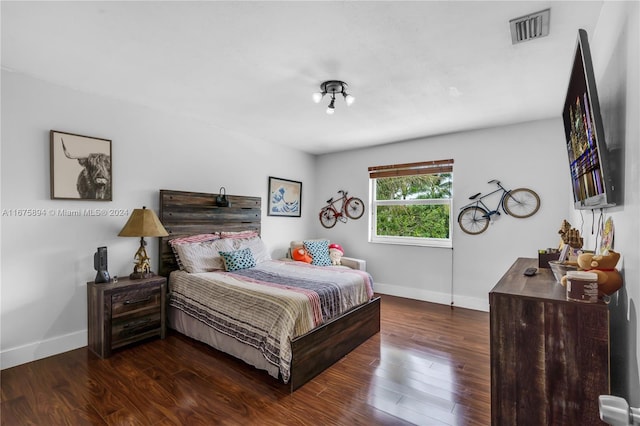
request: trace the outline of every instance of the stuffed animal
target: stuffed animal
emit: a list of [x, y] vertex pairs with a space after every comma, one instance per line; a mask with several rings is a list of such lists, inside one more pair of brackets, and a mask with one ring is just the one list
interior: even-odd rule
[[311, 263], [312, 261], [312, 257], [308, 251], [303, 247], [297, 247], [293, 249], [292, 249], [291, 253], [292, 257], [294, 260], [303, 262], [307, 263]]
[[[596, 255], [592, 253], [584, 253], [579, 255], [577, 259], [578, 267], [582, 270], [595, 273], [598, 277], [597, 280], [599, 291], [607, 295], [611, 295], [622, 287], [622, 277], [619, 271], [615, 267], [620, 258], [620, 254], [611, 250], [606, 254], [600, 255]], [[566, 275], [561, 279], [561, 284], [566, 285], [567, 278]]]
[[342, 248], [339, 244], [330, 244], [329, 247], [329, 256], [333, 265], [341, 265], [341, 258], [344, 254], [344, 252]]

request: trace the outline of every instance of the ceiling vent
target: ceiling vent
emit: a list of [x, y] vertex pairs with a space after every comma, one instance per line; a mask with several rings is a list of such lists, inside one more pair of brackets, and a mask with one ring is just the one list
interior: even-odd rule
[[510, 20], [511, 35], [512, 39], [512, 44], [515, 44], [546, 36], [549, 34], [550, 8], [542, 11], [531, 14]]

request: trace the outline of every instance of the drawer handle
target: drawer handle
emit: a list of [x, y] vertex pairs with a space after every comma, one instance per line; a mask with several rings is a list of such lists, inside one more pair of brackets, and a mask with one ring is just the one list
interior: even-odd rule
[[124, 305], [128, 305], [140, 303], [146, 302], [150, 300], [151, 300], [151, 296], [147, 296], [147, 297], [143, 299], [131, 300], [126, 300], [124, 303]]
[[133, 327], [137, 327], [148, 323], [151, 322], [151, 319], [147, 319], [145, 320], [135, 321], [127, 324], [123, 326], [123, 329], [131, 328]]

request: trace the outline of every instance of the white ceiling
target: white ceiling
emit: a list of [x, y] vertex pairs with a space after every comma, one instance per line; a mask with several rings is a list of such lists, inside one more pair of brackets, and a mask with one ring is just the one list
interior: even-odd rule
[[[456, 1], [224, 2], [151, 1], [135, 2], [2, 2], [2, 68], [82, 91], [119, 99], [193, 117], [239, 137], [284, 144], [312, 153], [325, 153], [421, 137], [559, 116], [564, 99], [578, 28], [584, 28], [592, 36], [603, 1]], [[515, 45], [511, 43], [509, 19], [551, 8], [550, 36]], [[315, 105], [310, 97], [322, 81], [332, 79], [345, 80], [357, 101], [349, 108], [340, 97], [333, 117], [325, 114], [328, 98]]]

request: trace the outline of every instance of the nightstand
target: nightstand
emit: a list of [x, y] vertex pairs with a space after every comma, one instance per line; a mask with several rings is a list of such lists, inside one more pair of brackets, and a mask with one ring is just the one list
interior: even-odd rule
[[106, 358], [111, 355], [112, 350], [152, 337], [158, 336], [164, 340], [166, 334], [165, 311], [166, 287], [166, 278], [161, 276], [156, 276], [149, 278], [134, 280], [127, 278], [122, 278], [116, 283], [99, 283], [91, 282], [87, 283], [88, 311], [88, 348], [102, 358]]

